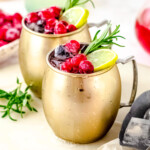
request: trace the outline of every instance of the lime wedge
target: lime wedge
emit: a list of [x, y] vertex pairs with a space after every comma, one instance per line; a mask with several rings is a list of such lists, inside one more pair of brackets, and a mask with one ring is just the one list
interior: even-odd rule
[[81, 7], [74, 7], [72, 8], [71, 8], [65, 11], [60, 18], [60, 20], [63, 20], [68, 22], [69, 23], [74, 25], [78, 28], [79, 28], [84, 25], [87, 21], [89, 15], [89, 11], [88, 10]]
[[118, 55], [113, 51], [109, 49], [101, 49], [96, 51], [95, 51], [91, 53], [88, 55], [87, 54], [87, 58], [94, 66], [94, 70], [95, 72], [98, 71], [105, 69], [114, 65], [116, 62], [118, 58]]

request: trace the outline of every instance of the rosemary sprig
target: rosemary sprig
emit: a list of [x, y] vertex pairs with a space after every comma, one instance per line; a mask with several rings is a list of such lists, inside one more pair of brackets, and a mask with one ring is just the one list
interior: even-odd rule
[[4, 111], [0, 111], [3, 113], [2, 118], [6, 117], [7, 115], [11, 120], [16, 121], [18, 121], [12, 117], [11, 114], [12, 111], [16, 113], [19, 113], [23, 119], [23, 114], [25, 114], [25, 111], [23, 111], [23, 108], [26, 107], [31, 111], [33, 111], [37, 112], [37, 110], [33, 107], [30, 105], [30, 103], [32, 99], [31, 95], [27, 93], [29, 92], [28, 91], [30, 87], [31, 86], [26, 87], [25, 92], [21, 91], [21, 87], [22, 83], [20, 83], [18, 77], [17, 79], [17, 85], [18, 85], [16, 89], [10, 92], [7, 92], [3, 90], [0, 90], [0, 98], [6, 99], [7, 100], [7, 104], [5, 105], [0, 105], [0, 106], [3, 110]]
[[106, 29], [103, 32], [99, 38], [98, 37], [98, 36], [101, 31], [99, 29], [96, 33], [93, 39], [93, 40], [89, 45], [84, 52], [85, 55], [89, 55], [88, 54], [99, 49], [104, 49], [111, 48], [111, 47], [113, 44], [121, 47], [125, 47], [124, 46], [117, 44], [119, 43], [114, 42], [115, 39], [117, 42], [118, 38], [121, 38], [126, 39], [123, 36], [117, 35], [120, 31], [120, 29], [119, 31], [120, 25], [117, 25], [115, 30], [111, 33], [109, 35], [109, 31], [111, 27], [111, 24], [108, 24]]
[[90, 2], [95, 9], [95, 6], [92, 0], [67, 0], [66, 3], [67, 3], [65, 9], [66, 10], [72, 8], [72, 7], [82, 5], [87, 3]]

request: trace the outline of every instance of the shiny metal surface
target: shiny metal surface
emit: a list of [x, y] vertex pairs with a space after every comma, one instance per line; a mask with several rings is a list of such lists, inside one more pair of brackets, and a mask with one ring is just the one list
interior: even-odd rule
[[92, 142], [104, 136], [108, 131], [114, 122], [119, 108], [120, 107], [121, 87], [120, 75], [118, 69], [116, 65], [111, 68], [98, 72], [91, 74], [72, 74], [63, 72], [57, 69], [52, 67], [47, 60], [47, 65], [46, 70], [43, 81], [42, 96], [43, 104], [46, 117], [48, 122], [52, 128], [56, 135], [66, 140], [78, 143], [87, 143]]

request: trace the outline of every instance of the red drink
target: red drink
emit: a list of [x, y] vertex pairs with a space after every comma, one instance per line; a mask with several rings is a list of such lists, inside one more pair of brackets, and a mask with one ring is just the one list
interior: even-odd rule
[[139, 17], [140, 18], [137, 18], [135, 27], [136, 31], [136, 34], [139, 41], [144, 48], [149, 54], [150, 52], [150, 8], [146, 8], [141, 14]]

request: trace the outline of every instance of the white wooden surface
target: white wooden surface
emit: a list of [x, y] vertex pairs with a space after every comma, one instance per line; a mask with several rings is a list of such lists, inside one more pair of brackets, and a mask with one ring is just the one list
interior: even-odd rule
[[[34, 150], [32, 149], [41, 150], [50, 150], [48, 149], [59, 150], [95, 150], [102, 144], [102, 140], [86, 145], [79, 145], [67, 143], [55, 137], [52, 132], [45, 118], [42, 107], [42, 102], [38, 99], [34, 98], [35, 100], [33, 104], [38, 110], [38, 113], [30, 112], [25, 115], [23, 120], [18, 116], [14, 116], [18, 118], [18, 122], [13, 122], [6, 118], [4, 119], [0, 118], [0, 150]], [[125, 41], [121, 41], [126, 47], [122, 49], [115, 47], [114, 48], [118, 52], [120, 57], [123, 57], [127, 55], [134, 54], [138, 62], [145, 65], [150, 66], [150, 55], [145, 53], [142, 49], [138, 43], [134, 34], [134, 23], [137, 13], [143, 2], [143, 0], [125, 0], [127, 1], [119, 0], [95, 0], [96, 9], [90, 8], [90, 15], [89, 22], [98, 22], [104, 19], [111, 19], [113, 24], [121, 24], [121, 33], [127, 38]], [[15, 81], [18, 76], [22, 82], [23, 80], [19, 67], [16, 55], [6, 62], [0, 65], [0, 89], [10, 90], [16, 87]], [[119, 65], [120, 72], [122, 80], [122, 101], [126, 102], [129, 100], [132, 84], [132, 73], [131, 64], [124, 65]], [[150, 68], [142, 65], [138, 65], [139, 75], [139, 80], [138, 89], [137, 96], [150, 88]], [[9, 12], [13, 12], [18, 11], [26, 14], [22, 0], [18, 0], [14, 1], [12, 0], [6, 1], [8, 0], [0, 1], [0, 8], [1, 8]], [[108, 135], [106, 136], [104, 141], [108, 141], [113, 139], [117, 137], [120, 128], [118, 124], [115, 125]], [[124, 108], [119, 111], [116, 121], [121, 123], [125, 116], [129, 110], [129, 108]], [[93, 28], [91, 31], [92, 35], [97, 29]]]

